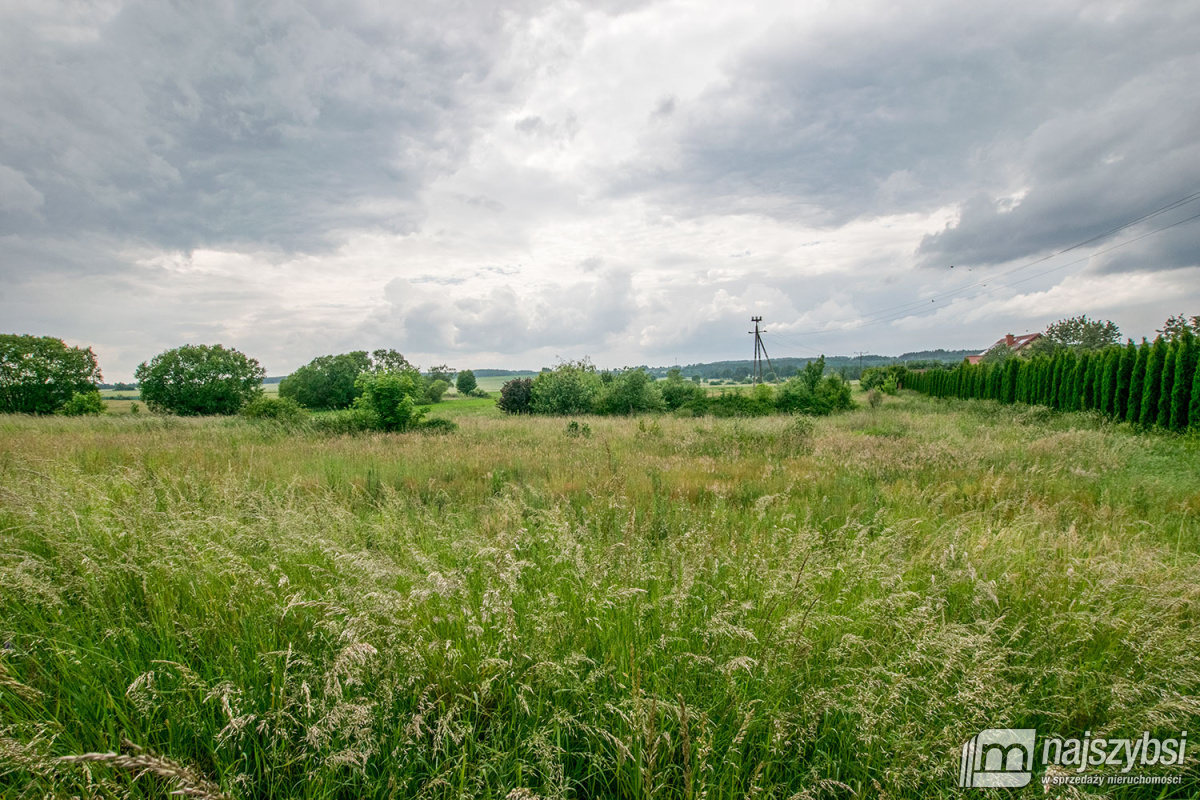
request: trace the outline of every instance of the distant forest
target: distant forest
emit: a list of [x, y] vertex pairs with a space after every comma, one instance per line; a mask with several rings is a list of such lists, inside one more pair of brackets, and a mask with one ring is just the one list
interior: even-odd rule
[[[836, 372], [850, 380], [859, 379], [862, 370], [873, 367], [901, 364], [916, 369], [961, 362], [966, 356], [978, 354], [982, 349], [960, 350], [937, 349], [905, 353], [896, 357], [868, 354], [861, 357], [855, 356], [825, 356], [826, 372]], [[706, 380], [728, 380], [739, 382], [749, 378], [753, 371], [752, 359], [691, 364], [679, 367], [684, 377], [697, 376]], [[762, 364], [765, 376], [769, 381], [775, 377], [785, 379], [795, 374], [816, 357], [808, 358], [785, 357], [771, 360], [774, 376], [766, 363]], [[655, 377], [664, 377], [672, 367], [647, 368]]]

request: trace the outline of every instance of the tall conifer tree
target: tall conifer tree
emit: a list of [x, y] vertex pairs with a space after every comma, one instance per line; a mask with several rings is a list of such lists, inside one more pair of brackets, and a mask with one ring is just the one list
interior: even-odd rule
[[1146, 375], [1147, 364], [1151, 348], [1144, 336], [1138, 349], [1130, 382], [1129, 400], [1126, 415], [1126, 421], [1135, 424], [1139, 423], [1141, 418], [1142, 401]]
[[1197, 364], [1197, 356], [1195, 339], [1189, 328], [1184, 328], [1177, 340], [1177, 348], [1169, 425], [1170, 429], [1181, 433], [1187, 429], [1192, 386]]
[[1119, 365], [1116, 395], [1114, 406], [1114, 416], [1121, 421], [1126, 419], [1130, 390], [1130, 383], [1137, 354], [1137, 349], [1131, 338], [1122, 350]]
[[1156, 423], [1159, 427], [1166, 429], [1170, 428], [1170, 421], [1172, 402], [1172, 396], [1175, 373], [1175, 365], [1178, 348], [1178, 340], [1171, 343], [1167, 349], [1162, 372], [1158, 411]]
[[1154, 425], [1157, 421], [1164, 363], [1167, 352], [1167, 345], [1165, 340], [1160, 336], [1155, 339], [1148, 356], [1145, 378], [1143, 382], [1143, 392], [1140, 419], [1141, 424], [1148, 427]]
[[1077, 357], [1073, 351], [1069, 351], [1065, 354], [1062, 373], [1059, 383], [1056, 401], [1059, 408], [1065, 411], [1072, 410], [1072, 400], [1075, 374], [1077, 367]]
[[1200, 430], [1200, 368], [1197, 368], [1194, 375], [1189, 406], [1189, 427], [1196, 430]]
[[1102, 381], [1102, 395], [1100, 411], [1109, 416], [1115, 415], [1117, 387], [1119, 376], [1121, 349], [1115, 346], [1108, 348], [1104, 361], [1104, 375]]

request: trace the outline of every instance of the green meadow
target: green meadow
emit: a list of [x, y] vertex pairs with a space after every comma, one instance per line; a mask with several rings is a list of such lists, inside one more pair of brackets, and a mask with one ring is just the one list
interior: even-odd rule
[[0, 793], [6, 798], [152, 798], [183, 788], [194, 797], [265, 798], [941, 798], [975, 796], [1182, 798], [1200, 795], [1196, 756], [1147, 773], [1181, 775], [1181, 784], [1157, 786], [1041, 788], [1041, 770], [1023, 790], [958, 790], [960, 747], [981, 729], [1015, 727], [1068, 737], [1200, 734], [1200, 440], [1140, 432], [1090, 414], [904, 394], [827, 418], [503, 417], [490, 399], [448, 399], [430, 411], [458, 422], [456, 433], [339, 436], [245, 420], [116, 413], [96, 418], [0, 416]]

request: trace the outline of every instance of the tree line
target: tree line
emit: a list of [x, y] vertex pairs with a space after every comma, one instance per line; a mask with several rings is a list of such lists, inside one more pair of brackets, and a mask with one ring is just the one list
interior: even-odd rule
[[624, 415], [644, 412], [669, 411], [691, 415], [736, 416], [760, 416], [779, 412], [822, 415], [853, 407], [850, 385], [837, 374], [825, 375], [824, 356], [806, 364], [799, 373], [780, 385], [758, 384], [748, 391], [734, 390], [711, 394], [704, 387], [684, 377], [680, 368], [672, 368], [663, 380], [656, 380], [644, 366], [615, 371], [599, 371], [587, 360], [564, 362], [531, 378], [513, 378], [502, 387], [497, 406], [508, 414], [567, 415], [576, 414]]
[[[296, 422], [312, 411], [335, 412], [318, 423], [333, 430], [406, 430], [418, 427], [446, 428], [445, 420], [423, 420], [426, 407], [439, 402], [454, 380], [460, 395], [485, 397], [471, 369], [454, 373], [443, 364], [423, 372], [395, 350], [384, 349], [318, 357], [280, 382], [279, 397], [265, 397], [261, 386], [266, 373], [257, 360], [235, 349], [218, 345], [186, 345], [164, 351], [134, 370], [141, 399], [151, 411], [186, 416], [240, 414]], [[71, 347], [59, 338], [0, 334], [0, 413], [63, 414], [100, 414], [106, 409], [98, 390], [103, 376], [91, 348]]]
[[976, 365], [964, 362], [954, 369], [919, 372], [906, 369], [901, 378], [904, 387], [937, 397], [982, 398], [1003, 402], [1045, 406], [1062, 411], [1096, 411], [1108, 417], [1146, 428], [1157, 428], [1177, 432], [1200, 428], [1200, 337], [1200, 317], [1171, 317], [1152, 343], [1143, 338], [1139, 345], [1129, 340], [1123, 345], [1103, 341], [1119, 336], [1114, 325], [1095, 346], [1065, 344], [1053, 336], [1044, 337], [1048, 343], [1040, 346], [1031, 357], [1005, 356], [1000, 352]]

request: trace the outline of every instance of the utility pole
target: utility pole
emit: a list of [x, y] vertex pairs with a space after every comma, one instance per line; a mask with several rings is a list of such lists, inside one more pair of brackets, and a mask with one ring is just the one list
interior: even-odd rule
[[755, 325], [754, 331], [747, 332], [753, 334], [755, 338], [754, 364], [753, 377], [752, 381], [756, 384], [764, 382], [764, 375], [762, 365], [763, 360], [765, 359], [769, 369], [777, 382], [778, 378], [771, 363], [764, 343], [761, 336], [762, 332], [759, 327], [759, 323], [764, 319], [760, 316], [753, 316], [752, 321]]
[[763, 349], [759, 324], [763, 318], [760, 316], [753, 316], [752, 321], [754, 324], [754, 331], [747, 333], [753, 333], [754, 337], [754, 351], [752, 383], [757, 384], [762, 382], [761, 354]]
[[855, 351], [855, 354], [858, 356], [860, 364], [860, 379], [863, 369], [863, 357], [866, 353], [863, 351]]

